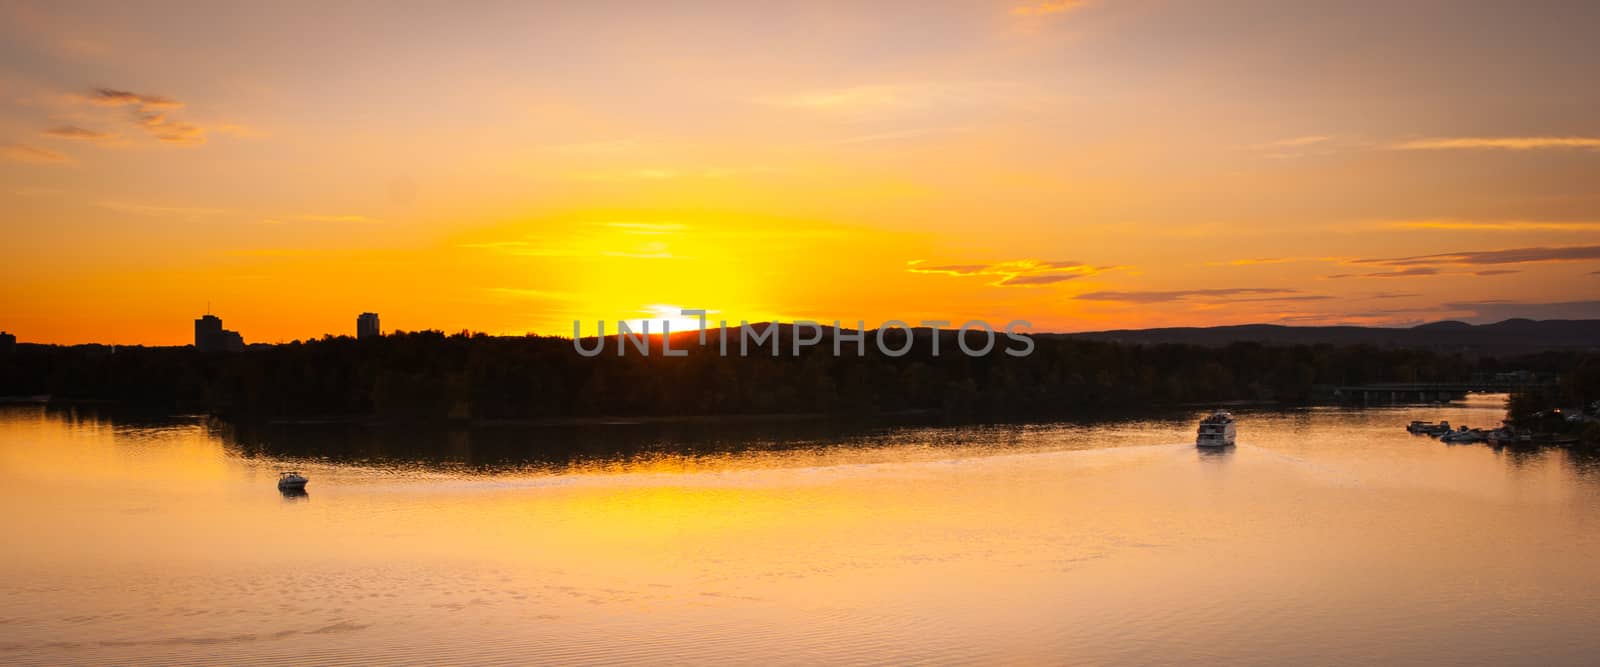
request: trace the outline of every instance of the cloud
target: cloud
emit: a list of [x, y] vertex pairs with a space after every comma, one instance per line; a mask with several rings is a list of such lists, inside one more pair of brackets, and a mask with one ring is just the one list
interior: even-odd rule
[[[206, 129], [198, 125], [181, 120], [173, 116], [171, 112], [185, 107], [183, 103], [168, 97], [107, 88], [95, 88], [85, 98], [90, 104], [108, 107], [129, 107], [132, 123], [161, 142], [185, 145], [196, 145], [206, 143]], [[241, 126], [227, 125], [224, 130], [236, 134], [249, 131]]]
[[1438, 220], [1391, 221], [1382, 223], [1383, 227], [1402, 229], [1473, 231], [1505, 231], [1512, 232], [1535, 231], [1562, 231], [1575, 232], [1600, 231], [1600, 222], [1577, 221], [1480, 221], [1442, 219]]
[[1495, 269], [1493, 270], [1486, 270], [1474, 272], [1474, 275], [1479, 276], [1488, 276], [1503, 275], [1520, 273], [1522, 272], [1519, 270]]
[[664, 235], [673, 234], [684, 231], [688, 228], [681, 223], [669, 222], [660, 223], [656, 222], [635, 222], [613, 221], [609, 222], [591, 223], [599, 226], [619, 230], [625, 233], [641, 235]]
[[96, 88], [91, 92], [89, 99], [92, 103], [103, 106], [136, 106], [142, 109], [174, 109], [184, 107], [183, 103], [166, 97], [154, 95], [146, 95], [127, 91], [105, 88]]
[[1288, 257], [1272, 257], [1248, 258], [1217, 262], [1207, 262], [1206, 266], [1248, 266], [1308, 262], [1342, 262], [1351, 259], [1346, 257], [1297, 257], [1292, 256]]
[[148, 113], [139, 115], [135, 123], [162, 142], [182, 144], [200, 144], [205, 142], [205, 129], [193, 124], [172, 119], [166, 113]]
[[1045, 16], [1064, 13], [1083, 7], [1087, 4], [1086, 0], [1037, 0], [1039, 1], [1017, 5], [1012, 8], [1010, 13], [1019, 16]]
[[108, 132], [101, 132], [71, 125], [66, 125], [49, 128], [43, 131], [43, 135], [56, 138], [97, 142], [111, 141], [117, 139], [119, 135]]
[[1418, 293], [1394, 292], [1376, 292], [1370, 295], [1370, 298], [1375, 299], [1388, 299], [1416, 297], [1421, 295]]
[[1545, 319], [1593, 319], [1600, 318], [1600, 300], [1593, 300], [1558, 302], [1522, 302], [1502, 300], [1476, 302], [1446, 303], [1444, 307], [1451, 310], [1472, 312], [1474, 316], [1468, 319], [1483, 322], [1493, 322], [1514, 318]]
[[1409, 266], [1465, 265], [1485, 265], [1577, 261], [1600, 259], [1600, 245], [1584, 246], [1536, 247], [1481, 251], [1469, 251], [1391, 258], [1355, 259], [1349, 263], [1402, 267]]
[[1582, 149], [1600, 149], [1600, 138], [1586, 137], [1457, 137], [1453, 138], [1435, 138], [1404, 141], [1392, 144], [1388, 147], [1397, 150], [1448, 150], [1471, 149], [1520, 150], [1575, 148]]
[[987, 276], [999, 278], [988, 285], [995, 286], [1040, 286], [1054, 284], [1122, 268], [1118, 266], [1095, 266], [1074, 261], [1024, 259], [993, 263], [928, 265], [924, 260], [914, 260], [907, 262], [907, 272], [926, 274], [938, 274], [963, 277], [974, 276]]
[[918, 265], [923, 260], [915, 260], [909, 263], [915, 265], [908, 268], [908, 272], [930, 274], [943, 274], [957, 276], [963, 276], [984, 275], [990, 265], [984, 264], [966, 264], [922, 266]]
[[1102, 291], [1083, 293], [1073, 297], [1080, 300], [1107, 301], [1148, 304], [1187, 301], [1298, 301], [1325, 300], [1332, 297], [1317, 295], [1302, 295], [1299, 290], [1282, 288], [1218, 288], [1174, 291]]
[[1240, 146], [1241, 149], [1256, 153], [1260, 157], [1274, 159], [1289, 159], [1307, 157], [1326, 156], [1357, 149], [1366, 150], [1374, 144], [1370, 141], [1356, 136], [1339, 136], [1328, 134], [1307, 134]]
[[1333, 137], [1325, 135], [1307, 135], [1251, 145], [1250, 148], [1257, 149], [1269, 149], [1301, 147], [1324, 143], [1332, 140]]
[[996, 283], [996, 285], [1011, 286], [1042, 285], [1054, 284], [1083, 277], [1086, 274], [1038, 274], [1034, 275], [1017, 275], [1004, 278]]
[[1404, 268], [1392, 271], [1379, 272], [1362, 274], [1339, 274], [1326, 276], [1330, 279], [1359, 278], [1398, 278], [1407, 277], [1430, 276], [1439, 274], [1440, 270], [1434, 267], [1420, 266]]
[[[806, 90], [753, 99], [755, 103], [770, 106], [842, 114], [908, 114], [938, 110], [1016, 105], [1030, 107], [1054, 97], [1016, 84], [1002, 81], [934, 81], [928, 82], [866, 84], [834, 88]], [[866, 141], [881, 138], [864, 134]], [[887, 133], [903, 128], [891, 128]]]
[[0, 156], [13, 161], [44, 164], [69, 164], [74, 161], [70, 156], [53, 150], [14, 143], [0, 144]]

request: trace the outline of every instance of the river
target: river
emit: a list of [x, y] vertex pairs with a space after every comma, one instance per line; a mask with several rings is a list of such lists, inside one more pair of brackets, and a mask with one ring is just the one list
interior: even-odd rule
[[[1504, 396], [1476, 396], [1464, 402], [1433, 407], [1255, 409], [1239, 411], [1239, 446], [1218, 454], [1192, 446], [1198, 411], [1102, 421], [968, 426], [627, 425], [422, 432], [355, 427], [238, 429], [197, 417], [138, 420], [33, 407], [0, 409], [0, 532], [0, 663], [9, 664], [915, 664], [1178, 664], [1199, 661], [1244, 664], [1593, 664], [1600, 641], [1600, 457], [1561, 449], [1522, 451], [1443, 443], [1403, 431], [1412, 418], [1493, 427], [1502, 416]], [[311, 478], [306, 496], [285, 496], [274, 487], [278, 470], [293, 467]]]

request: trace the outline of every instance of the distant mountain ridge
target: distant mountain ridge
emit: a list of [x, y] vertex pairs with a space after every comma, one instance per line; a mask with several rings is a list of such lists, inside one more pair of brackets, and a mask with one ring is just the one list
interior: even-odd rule
[[1497, 323], [1477, 325], [1456, 321], [1435, 322], [1408, 328], [1345, 326], [1306, 327], [1260, 324], [1207, 327], [1182, 327], [1040, 335], [1137, 344], [1177, 344], [1220, 346], [1238, 342], [1253, 342], [1271, 345], [1371, 345], [1380, 347], [1413, 348], [1486, 354], [1519, 354], [1553, 350], [1600, 350], [1600, 320], [1549, 320], [1509, 319]]

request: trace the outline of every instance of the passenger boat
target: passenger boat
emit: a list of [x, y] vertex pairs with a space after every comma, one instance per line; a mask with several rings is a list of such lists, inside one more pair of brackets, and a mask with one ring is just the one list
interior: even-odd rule
[[1236, 429], [1234, 417], [1227, 411], [1220, 410], [1201, 420], [1197, 435], [1196, 446], [1205, 448], [1214, 447], [1229, 447], [1235, 444]]
[[308, 482], [308, 478], [295, 471], [287, 471], [281, 473], [278, 482], [278, 489], [284, 491], [290, 491], [303, 490]]

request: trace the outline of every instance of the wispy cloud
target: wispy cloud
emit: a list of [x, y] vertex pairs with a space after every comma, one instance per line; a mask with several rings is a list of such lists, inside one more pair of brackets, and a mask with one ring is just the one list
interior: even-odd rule
[[1349, 273], [1330, 275], [1326, 278], [1333, 279], [1358, 278], [1399, 278], [1429, 276], [1438, 275], [1441, 270], [1435, 267], [1423, 266], [1417, 266], [1388, 271], [1359, 274]]
[[1600, 231], [1600, 222], [1578, 221], [1531, 221], [1513, 220], [1483, 221], [1442, 219], [1440, 220], [1409, 220], [1384, 222], [1381, 226], [1398, 229], [1469, 231], [1504, 232], [1549, 231], [1584, 232]]
[[74, 162], [70, 156], [53, 150], [15, 143], [0, 144], [0, 155], [9, 160], [20, 162], [44, 164], [68, 164]]
[[926, 110], [940, 108], [990, 106], [1026, 102], [1030, 96], [1029, 90], [1011, 83], [994, 81], [936, 81], [904, 83], [864, 84], [835, 88], [805, 90], [757, 98], [755, 103], [778, 107], [814, 110], [819, 112], [852, 113]]
[[131, 122], [158, 140], [166, 143], [196, 145], [206, 143], [206, 131], [203, 127], [174, 117], [171, 113], [186, 106], [181, 102], [168, 97], [108, 88], [95, 88], [84, 99], [90, 104], [108, 107], [126, 107], [131, 109]]
[[908, 265], [907, 271], [914, 273], [933, 274], [940, 274], [956, 276], [962, 276], [985, 275], [991, 265], [985, 264], [962, 264], [928, 265], [923, 264], [923, 260], [912, 260]]
[[906, 270], [912, 273], [957, 276], [985, 276], [998, 278], [989, 284], [993, 286], [1041, 286], [1059, 283], [1122, 268], [1118, 266], [1096, 266], [1073, 261], [1023, 259], [994, 263], [948, 264], [929, 264], [924, 260], [912, 260], [908, 262]]
[[1397, 142], [1389, 146], [1396, 150], [1444, 150], [1475, 149], [1521, 150], [1576, 148], [1581, 149], [1600, 149], [1600, 138], [1576, 136], [1566, 137], [1461, 137], [1420, 139]]
[[1254, 152], [1261, 157], [1277, 159], [1282, 159], [1329, 155], [1355, 149], [1366, 149], [1372, 145], [1370, 141], [1350, 136], [1337, 136], [1329, 134], [1316, 134], [1295, 136], [1240, 146], [1242, 149]]
[[173, 119], [164, 113], [140, 114], [136, 123], [160, 141], [178, 144], [200, 144], [206, 141], [204, 128], [190, 123]]
[[1086, 0], [1040, 0], [1033, 2], [1028, 2], [1011, 7], [1011, 14], [1019, 16], [1045, 16], [1065, 13], [1082, 7], [1088, 4]]
[[1445, 303], [1443, 307], [1450, 310], [1471, 312], [1473, 320], [1491, 322], [1514, 318], [1547, 319], [1593, 319], [1600, 318], [1600, 300], [1569, 301], [1563, 302], [1533, 302], [1502, 300], [1475, 302]]
[[1581, 261], [1600, 259], [1600, 245], [1583, 246], [1535, 247], [1479, 251], [1469, 251], [1389, 258], [1352, 259], [1351, 264], [1367, 264], [1387, 266], [1486, 265], [1552, 262]]
[[143, 110], [166, 109], [174, 109], [184, 107], [183, 103], [173, 99], [156, 95], [148, 95], [128, 91], [105, 88], [95, 88], [90, 94], [88, 98], [92, 103], [104, 106], [135, 106]]
[[1244, 266], [1267, 265], [1306, 262], [1343, 262], [1351, 258], [1326, 256], [1315, 257], [1303, 256], [1286, 256], [1284, 257], [1270, 257], [1246, 258], [1216, 262], [1207, 262], [1206, 266]]
[[688, 229], [684, 224], [672, 222], [642, 222], [611, 221], [607, 222], [591, 223], [597, 226], [618, 230], [624, 233], [640, 235], [665, 235], [678, 233]]
[[88, 141], [96, 143], [114, 141], [120, 137], [116, 133], [96, 131], [73, 125], [63, 125], [46, 129], [41, 134], [49, 137], [72, 140]]
[[1217, 301], [1238, 302], [1271, 301], [1317, 301], [1331, 299], [1331, 296], [1304, 294], [1299, 290], [1283, 288], [1217, 288], [1205, 289], [1166, 291], [1099, 291], [1080, 294], [1072, 298], [1083, 300], [1148, 304], [1192, 301], [1197, 302], [1213, 302]]
[[1255, 144], [1249, 147], [1256, 149], [1267, 149], [1301, 147], [1324, 143], [1331, 141], [1333, 137], [1326, 135], [1306, 135]]
[[1033, 286], [1054, 284], [1080, 278], [1088, 274], [1080, 273], [1070, 273], [1066, 274], [1039, 274], [1007, 276], [994, 284], [1004, 286]]

